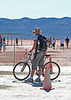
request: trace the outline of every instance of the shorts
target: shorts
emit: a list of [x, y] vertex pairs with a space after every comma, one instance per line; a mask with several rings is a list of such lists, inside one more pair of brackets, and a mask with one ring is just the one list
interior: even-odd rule
[[61, 44], [61, 46], [64, 46], [64, 44]]
[[69, 43], [66, 43], [67, 46]]
[[55, 43], [53, 43], [53, 47], [55, 47]]
[[1, 49], [2, 45], [0, 42], [0, 47]]
[[[38, 65], [40, 69], [41, 68], [44, 68], [44, 51], [41, 51], [36, 54], [36, 58], [34, 57], [32, 61], [32, 71], [33, 69], [36, 70]], [[35, 54], [34, 53], [34, 55], [35, 55]]]
[[3, 45], [5, 42], [6, 41], [3, 41]]

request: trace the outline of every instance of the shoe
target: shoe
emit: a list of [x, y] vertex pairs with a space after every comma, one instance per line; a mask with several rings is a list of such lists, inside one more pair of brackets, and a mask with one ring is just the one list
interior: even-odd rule
[[25, 81], [26, 82], [34, 82], [33, 79], [30, 78]]
[[35, 82], [41, 82], [41, 80], [42, 79], [39, 78], [35, 79]]

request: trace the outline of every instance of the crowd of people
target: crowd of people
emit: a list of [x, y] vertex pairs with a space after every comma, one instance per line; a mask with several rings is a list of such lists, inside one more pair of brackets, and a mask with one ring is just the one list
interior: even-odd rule
[[[48, 40], [47, 38], [47, 45], [50, 49], [52, 46], [54, 50], [55, 48], [56, 42], [55, 37], [52, 38], [51, 36]], [[68, 50], [69, 47], [69, 41], [70, 41], [68, 37], [65, 38], [67, 39], [61, 38], [60, 41], [60, 49], [63, 48], [64, 50], [64, 44], [65, 42]]]
[[[2, 50], [2, 45], [3, 47], [3, 51], [4, 53], [6, 48], [5, 37], [3, 37], [3, 39], [0, 33], [0, 54]], [[16, 38], [16, 44], [18, 47], [18, 38]]]
[[[51, 37], [47, 39], [47, 47], [55, 49], [56, 44], [56, 40], [54, 36], [53, 38]], [[61, 38], [60, 41], [60, 49], [63, 48], [64, 50], [64, 42], [65, 42], [68, 50], [69, 46], [69, 41], [70, 41], [68, 37], [65, 38], [67, 39]], [[2, 40], [1, 34], [0, 36], [0, 53], [2, 49], [2, 45], [3, 47], [3, 52], [5, 52], [6, 47], [5, 38], [4, 36]], [[18, 38], [16, 38], [16, 44], [18, 47]]]
[[2, 45], [3, 47], [3, 52], [5, 52], [6, 46], [5, 41], [5, 37], [3, 37], [3, 40], [0, 34], [0, 54], [2, 50]]

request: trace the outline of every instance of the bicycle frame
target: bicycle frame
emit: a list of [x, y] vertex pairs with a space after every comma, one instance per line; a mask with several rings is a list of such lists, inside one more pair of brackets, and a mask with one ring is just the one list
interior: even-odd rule
[[[22, 80], [26, 80], [24, 79], [28, 78], [28, 76], [29, 76], [31, 71], [30, 66], [28, 63], [30, 60], [32, 64], [32, 58], [31, 60], [32, 53], [25, 53], [30, 56], [28, 58], [26, 61], [17, 63], [14, 67], [13, 72], [14, 77], [19, 80], [21, 81]], [[44, 71], [46, 70], [44, 70], [47, 64], [48, 64], [48, 65], [52, 63], [53, 64], [55, 65], [55, 69], [57, 66], [57, 74], [54, 75], [56, 76], [51, 79], [52, 80], [56, 79], [59, 75], [60, 73], [60, 69], [59, 65], [55, 62], [52, 61], [50, 62], [47, 61], [45, 64], [46, 59], [51, 55], [44, 55], [44, 61], [45, 65], [44, 63], [44, 68], [42, 68], [42, 76], [44, 77], [45, 76], [45, 72]], [[27, 74], [24, 78], [18, 78], [18, 76], [15, 76], [17, 75], [15, 74], [20, 75], [18, 74], [19, 72], [17, 73], [16, 74], [17, 70], [14, 70], [18, 67], [17, 66], [19, 67], [17, 68], [22, 68], [18, 71], [20, 71], [20, 74], [22, 71], [22, 74], [25, 70], [26, 72], [27, 70], [24, 69], [27, 68], [28, 68], [28, 73]], [[38, 70], [36, 68], [36, 75], [38, 75]], [[22, 65], [23, 63], [23, 67]], [[21, 65], [19, 66], [17, 65]], [[53, 74], [52, 72], [51, 74]], [[26, 65], [27, 65], [27, 66], [26, 67]]]
[[[28, 63], [30, 60], [32, 64], [32, 58], [31, 60], [32, 53], [28, 53], [26, 52], [27, 55], [29, 55], [28, 59], [24, 62]], [[45, 57], [44, 56], [44, 61], [45, 63], [46, 59], [51, 55], [44, 55]]]
[[30, 60], [32, 64], [32, 58], [31, 60], [32, 53], [28, 53], [27, 52], [25, 53], [30, 56], [29, 57], [25, 62], [26, 63], [28, 63]]

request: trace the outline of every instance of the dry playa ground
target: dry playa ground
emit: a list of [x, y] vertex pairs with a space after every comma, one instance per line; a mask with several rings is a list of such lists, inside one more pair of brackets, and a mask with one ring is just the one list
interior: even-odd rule
[[[48, 48], [47, 53], [50, 54], [51, 54], [52, 60], [53, 61], [57, 62], [60, 66], [61, 72], [60, 71], [60, 76], [55, 80], [51, 81], [52, 87], [52, 88], [56, 88], [54, 89], [49, 91], [47, 90], [41, 90], [40, 88], [44, 87], [43, 86], [44, 79], [45, 78], [41, 77], [42, 81], [41, 83], [26, 83], [23, 81], [21, 81], [21, 82], [15, 79], [13, 75], [13, 69], [14, 65], [13, 67], [14, 61], [14, 46], [7, 46], [5, 54], [4, 52], [0, 53], [0, 66], [1, 64], [0, 69], [0, 100], [50, 100], [48, 99], [53, 100], [71, 100], [71, 42], [70, 40], [69, 49], [66, 49], [66, 45], [65, 44], [65, 49], [60, 49], [59, 45], [59, 41], [56, 42], [56, 43], [56, 47], [53, 51], [53, 48]], [[15, 47], [16, 53], [16, 60], [15, 58], [16, 62], [15, 63], [19, 61], [24, 61], [24, 54], [23, 54], [26, 47], [28, 52], [31, 48], [33, 44], [33, 41], [29, 40], [23, 40], [23, 46], [17, 46]], [[34, 79], [38, 76], [34, 75]], [[8, 65], [8, 66], [6, 65], [7, 63]], [[2, 65], [4, 64], [5, 66]]]
[[[28, 51], [32, 48], [33, 44], [33, 40], [23, 40], [22, 42], [22, 46], [20, 46], [21, 42], [19, 39], [19, 45], [14, 47], [14, 45], [12, 46], [6, 46], [6, 48], [5, 52], [3, 52], [3, 48], [2, 47], [2, 52], [0, 54], [0, 65], [15, 65], [13, 64], [20, 62], [18, 61], [23, 61], [27, 59], [27, 55], [25, 55], [25, 51], [27, 50]], [[57, 40], [56, 41], [55, 49], [51, 48], [48, 48], [47, 50], [47, 54], [50, 54], [52, 58], [52, 61], [54, 61], [58, 63], [60, 65], [68, 65], [66, 66], [71, 65], [71, 40], [69, 44], [69, 49], [66, 48], [66, 43], [64, 43], [64, 49], [60, 49], [60, 42], [61, 41]], [[9, 45], [11, 45], [10, 41], [11, 43], [11, 40], [7, 41], [9, 42]]]
[[[52, 88], [56, 88], [53, 90], [49, 90], [51, 91], [45, 90], [40, 90], [42, 89], [39, 89], [43, 87], [43, 83], [44, 81], [43, 77], [41, 77], [42, 81], [41, 83], [26, 83], [23, 81], [21, 82], [15, 79], [12, 73], [13, 67], [15, 66], [0, 66], [0, 100], [40, 100], [38, 99], [43, 100], [48, 100], [46, 99], [55, 100], [71, 100], [71, 95], [70, 97], [71, 93], [71, 66], [60, 66], [61, 70], [61, 74], [60, 75], [56, 80], [52, 81], [51, 80]], [[35, 80], [36, 76], [36, 74], [34, 77]]]

